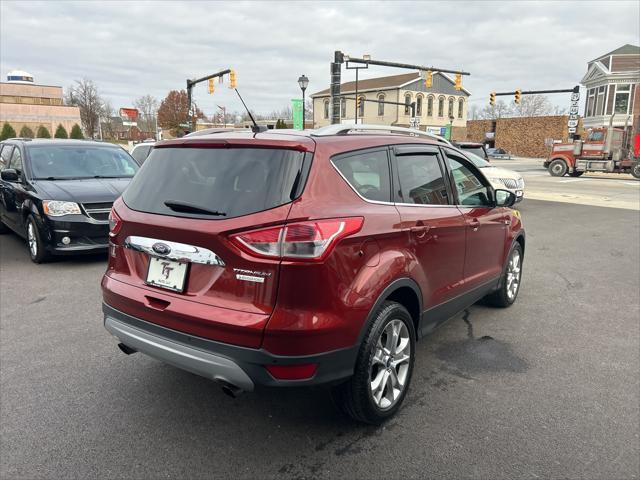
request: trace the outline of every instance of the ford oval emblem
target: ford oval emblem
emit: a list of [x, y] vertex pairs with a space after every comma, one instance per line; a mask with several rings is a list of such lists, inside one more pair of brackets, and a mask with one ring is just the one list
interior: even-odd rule
[[157, 243], [153, 244], [152, 249], [154, 252], [160, 255], [166, 255], [170, 253], [171, 252], [171, 248], [166, 244], [165, 243], [157, 242]]

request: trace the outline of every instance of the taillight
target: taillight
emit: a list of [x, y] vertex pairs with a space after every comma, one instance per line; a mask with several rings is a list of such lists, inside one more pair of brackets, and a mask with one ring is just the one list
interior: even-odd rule
[[329, 219], [295, 223], [231, 235], [230, 239], [242, 250], [255, 256], [266, 258], [279, 258], [285, 260], [320, 261], [324, 259], [340, 239], [355, 233], [361, 229], [364, 221], [363, 217], [351, 217], [347, 218]]
[[109, 219], [109, 237], [113, 237], [118, 234], [122, 226], [122, 221], [113, 208], [112, 208], [109, 214], [108, 221]]

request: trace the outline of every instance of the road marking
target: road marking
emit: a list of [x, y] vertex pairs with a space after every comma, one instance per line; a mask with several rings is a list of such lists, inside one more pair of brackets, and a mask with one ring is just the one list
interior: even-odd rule
[[558, 182], [560, 183], [564, 183], [577, 182], [581, 182], [586, 180], [588, 179], [569, 179], [567, 180], [562, 180]]
[[625, 185], [640, 186], [640, 182], [624, 182]]

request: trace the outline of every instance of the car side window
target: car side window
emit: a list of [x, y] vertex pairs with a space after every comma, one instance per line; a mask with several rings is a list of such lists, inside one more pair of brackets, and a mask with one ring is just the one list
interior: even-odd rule
[[458, 204], [466, 206], [491, 206], [492, 204], [489, 187], [485, 183], [481, 177], [474, 171], [475, 169], [465, 160], [447, 152], [447, 161], [451, 171], [452, 179], [458, 195]]
[[13, 147], [12, 145], [4, 145], [3, 147], [2, 145], [2, 149], [0, 152], [0, 168], [4, 169], [8, 167]]
[[449, 205], [449, 200], [446, 185], [436, 152], [422, 152], [400, 155], [396, 155], [396, 161], [399, 184], [398, 192], [400, 196], [399, 202], [409, 204], [438, 205]]
[[137, 163], [141, 165], [150, 153], [151, 147], [150, 145], [146, 145], [144, 146], [140, 146], [134, 149], [131, 154], [134, 159], [135, 159]]
[[355, 190], [363, 197], [367, 200], [389, 202], [391, 193], [388, 152], [386, 150], [363, 151], [356, 154], [352, 154], [334, 159], [333, 163], [351, 186]]
[[14, 169], [20, 175], [22, 174], [23, 166], [21, 154], [19, 147], [15, 147], [12, 154], [9, 165], [9, 168]]

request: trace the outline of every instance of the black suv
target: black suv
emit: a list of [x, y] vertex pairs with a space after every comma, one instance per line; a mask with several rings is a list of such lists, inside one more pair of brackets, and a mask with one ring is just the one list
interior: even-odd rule
[[39, 263], [45, 260], [52, 254], [60, 254], [104, 251], [108, 248], [109, 214], [112, 204], [121, 194], [139, 168], [133, 158], [122, 148], [112, 144], [80, 140], [10, 139], [0, 143], [0, 234], [11, 230], [27, 240], [32, 261]]

